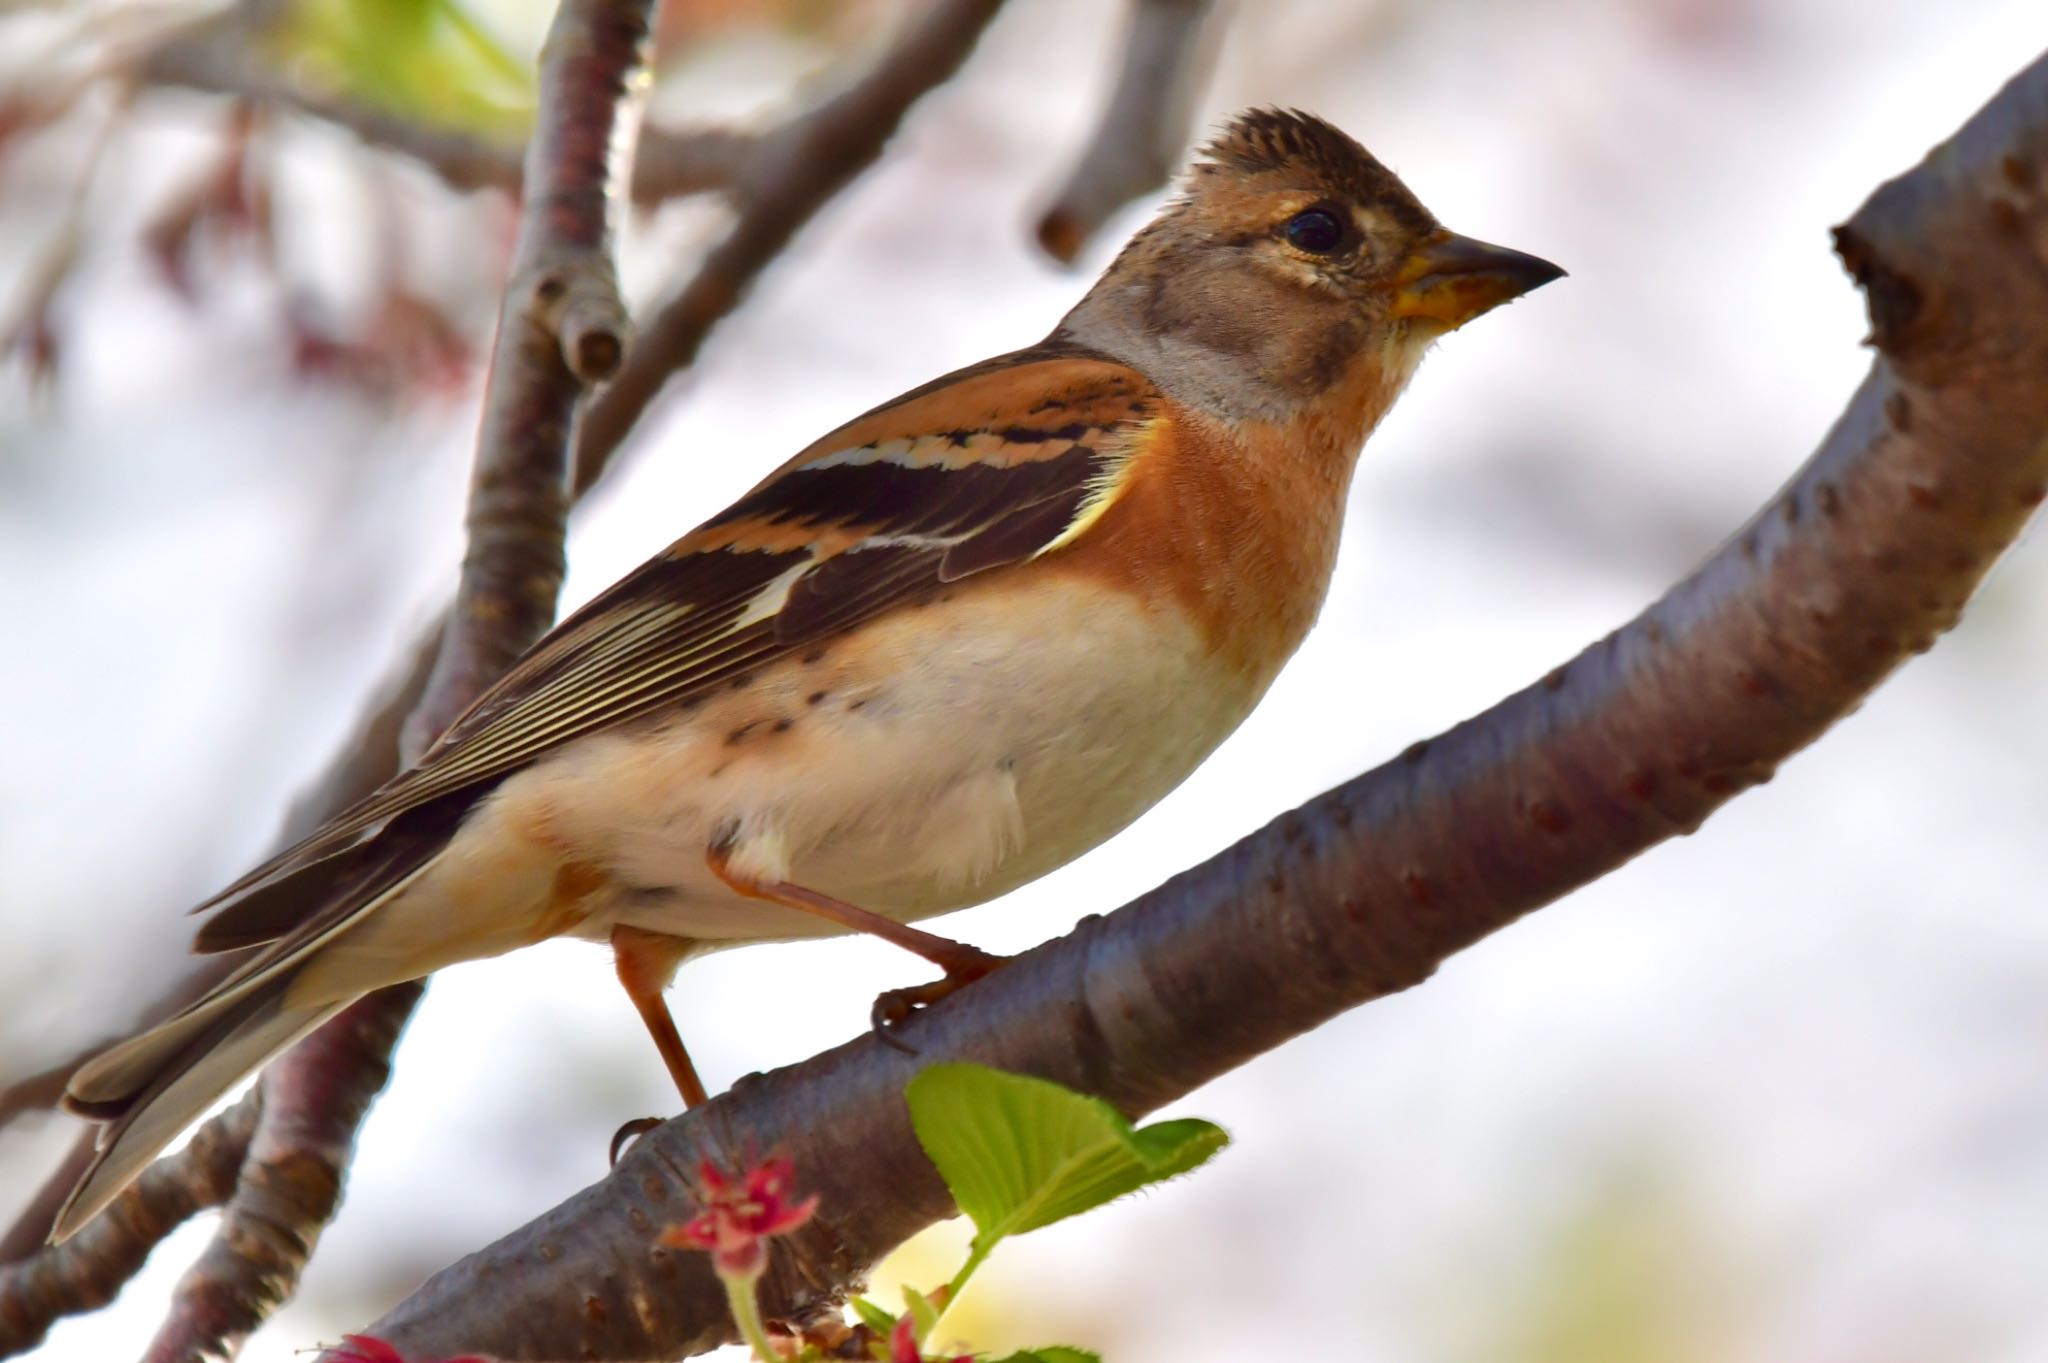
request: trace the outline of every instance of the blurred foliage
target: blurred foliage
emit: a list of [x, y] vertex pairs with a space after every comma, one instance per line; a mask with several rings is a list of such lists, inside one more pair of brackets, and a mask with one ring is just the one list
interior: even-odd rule
[[515, 52], [460, 0], [303, 0], [289, 7], [273, 38], [275, 59], [306, 77], [400, 115], [485, 134], [518, 135], [530, 123], [535, 97], [532, 53]]
[[[270, 35], [269, 56], [301, 80], [421, 123], [510, 139], [521, 137], [533, 116], [535, 42], [553, 7], [538, 0], [290, 0]], [[895, 0], [667, 0], [658, 8], [656, 42], [658, 67], [748, 33], [771, 33], [815, 51], [827, 61], [886, 28], [902, 5]]]
[[1479, 1351], [1481, 1358], [1529, 1363], [1703, 1363], [1726, 1356], [1722, 1331], [1730, 1322], [1713, 1308], [1717, 1285], [1724, 1283], [1732, 1266], [1676, 1191], [1678, 1163], [1628, 1157], [1615, 1165], [1567, 1211], [1548, 1243], [1540, 1246], [1534, 1269], [1521, 1290], [1522, 1307], [1503, 1311], [1498, 1322], [1504, 1336]]

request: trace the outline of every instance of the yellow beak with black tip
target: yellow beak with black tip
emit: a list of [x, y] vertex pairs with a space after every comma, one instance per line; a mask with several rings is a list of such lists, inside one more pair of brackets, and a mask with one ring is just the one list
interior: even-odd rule
[[1565, 275], [1564, 269], [1538, 257], [1438, 229], [1411, 253], [1397, 276], [1398, 289], [1393, 310], [1395, 318], [1431, 320], [1449, 332], [1498, 306]]

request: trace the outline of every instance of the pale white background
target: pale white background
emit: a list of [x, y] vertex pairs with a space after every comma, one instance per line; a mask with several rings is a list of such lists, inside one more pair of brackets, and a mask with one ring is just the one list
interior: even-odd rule
[[[1704, 828], [1452, 961], [1430, 985], [1339, 1020], [1180, 1104], [1231, 1129], [1236, 1146], [1189, 1181], [1006, 1247], [959, 1319], [982, 1348], [1073, 1339], [1122, 1362], [1263, 1358], [2004, 1363], [2048, 1357], [2048, 926], [2040, 907], [2048, 810], [2048, 565], [2035, 544], [2006, 562], [1959, 629], [1820, 745]], [[1555, 258], [1572, 277], [1446, 341], [1367, 449], [1324, 622], [1259, 713], [1184, 789], [1113, 844], [1038, 885], [941, 926], [997, 951], [1028, 946], [1134, 894], [1306, 797], [1485, 706], [1619, 623], [1715, 546], [1810, 450], [1864, 369], [1859, 300], [1829, 253], [1826, 232], [2048, 45], [2048, 15], [2035, 0], [1542, 0], [1348, 5], [1297, 0], [1235, 8], [1202, 106], [1205, 125], [1252, 102], [1311, 107], [1362, 137], [1454, 228]], [[81, 284], [65, 384], [38, 404], [11, 373], [0, 395], [0, 928], [0, 1075], [111, 1030], [178, 969], [186, 906], [260, 852], [281, 802], [337, 743], [359, 698], [451, 580], [471, 415], [460, 401], [401, 413], [291, 382], [254, 286], [184, 311], [117, 249]], [[618, 481], [578, 524], [567, 605], [586, 598], [824, 429], [908, 385], [1042, 333], [1150, 208], [1134, 207], [1070, 274], [1035, 255], [1025, 228], [1085, 134], [1113, 68], [1119, 6], [1018, 0], [958, 81], [920, 107], [884, 164], [830, 210], [715, 341]], [[599, 1177], [611, 1128], [673, 1099], [600, 951], [560, 944], [444, 973], [428, 995], [302, 1295], [244, 1355], [268, 1363], [368, 1321], [424, 1274]], [[838, 942], [739, 952], [691, 966], [673, 995], [680, 1024], [714, 1087], [850, 1036], [876, 990], [922, 976], [889, 948]], [[338, 142], [308, 132], [292, 183], [296, 267], [344, 297], [365, 253]], [[175, 1236], [109, 1312], [61, 1327], [39, 1357], [81, 1361], [134, 1355], [210, 1223]], [[492, 220], [417, 183], [418, 271], [458, 292], [488, 263], [463, 244]], [[690, 207], [641, 225], [627, 274], [643, 293], [674, 274], [717, 223]], [[174, 110], [109, 173], [157, 195], [205, 144]], [[62, 176], [33, 162], [0, 169], [10, 282]], [[761, 38], [706, 66], [701, 105], [746, 106], [755, 77], [816, 61]], [[72, 1132], [56, 1120], [0, 1133], [0, 1215], [9, 1211]]]

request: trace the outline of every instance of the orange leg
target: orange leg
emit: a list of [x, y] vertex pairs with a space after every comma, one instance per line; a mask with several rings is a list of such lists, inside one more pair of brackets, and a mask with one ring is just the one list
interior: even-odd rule
[[643, 1020], [687, 1109], [706, 1102], [706, 1091], [688, 1055], [662, 995], [682, 959], [687, 944], [681, 939], [627, 926], [614, 926], [611, 936], [617, 975]]
[[944, 970], [944, 980], [885, 994], [876, 1002], [875, 1017], [878, 1027], [888, 1025], [1007, 964], [1009, 959], [911, 926], [788, 881], [760, 881], [733, 871], [726, 847], [714, 846], [706, 856], [711, 871], [739, 895], [776, 903], [821, 917], [853, 931], [867, 933], [910, 951]]

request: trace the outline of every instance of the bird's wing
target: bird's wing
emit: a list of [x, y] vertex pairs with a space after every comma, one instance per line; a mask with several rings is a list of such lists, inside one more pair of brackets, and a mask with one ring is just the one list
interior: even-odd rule
[[1158, 393], [1138, 372], [1094, 355], [1039, 346], [960, 371], [875, 410], [814, 443], [732, 506], [614, 585], [556, 628], [455, 722], [419, 764], [196, 910], [225, 909], [201, 936], [202, 949], [250, 945], [292, 925], [254, 903], [306, 868], [356, 851], [394, 820], [431, 804], [443, 815], [554, 747], [689, 698], [970, 574], [1032, 558], [1075, 541], [1122, 492], [1129, 469], [1159, 412]]

